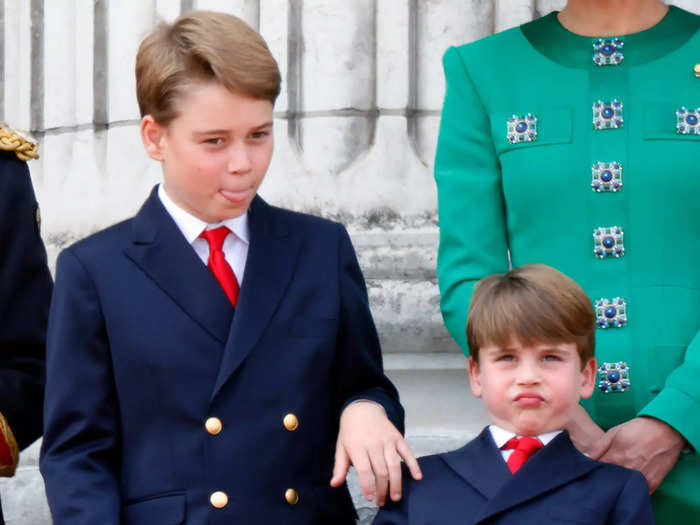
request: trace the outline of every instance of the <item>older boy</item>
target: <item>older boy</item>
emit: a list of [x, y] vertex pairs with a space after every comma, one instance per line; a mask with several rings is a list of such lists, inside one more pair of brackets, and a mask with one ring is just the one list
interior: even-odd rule
[[141, 134], [147, 153], [162, 165], [164, 183], [155, 189], [136, 216], [77, 243], [60, 254], [49, 326], [45, 431], [41, 462], [54, 524], [306, 524], [315, 523], [354, 524], [354, 510], [347, 488], [341, 487], [350, 461], [358, 468], [366, 494], [371, 492], [371, 472], [375, 473], [378, 504], [382, 503], [389, 483], [394, 498], [400, 494], [400, 455], [419, 470], [401, 436], [403, 413], [395, 389], [383, 373], [380, 351], [362, 277], [347, 232], [340, 224], [272, 207], [256, 195], [272, 155], [272, 108], [280, 86], [279, 70], [261, 37], [237, 18], [212, 12], [194, 12], [156, 29], [143, 41], [136, 60], [137, 94], [142, 115]]
[[595, 384], [596, 366], [594, 356], [594, 315], [590, 301], [577, 284], [553, 268], [542, 265], [527, 265], [509, 272], [486, 277], [477, 284], [469, 310], [467, 334], [471, 354], [467, 363], [472, 394], [482, 398], [492, 423], [476, 438], [461, 449], [419, 459], [425, 479], [417, 484], [406, 479], [402, 502], [379, 512], [375, 524], [526, 524], [578, 523], [585, 524], [629, 524], [642, 525], [654, 523], [646, 481], [639, 472], [591, 460], [577, 451], [564, 430], [580, 398], [591, 396]]

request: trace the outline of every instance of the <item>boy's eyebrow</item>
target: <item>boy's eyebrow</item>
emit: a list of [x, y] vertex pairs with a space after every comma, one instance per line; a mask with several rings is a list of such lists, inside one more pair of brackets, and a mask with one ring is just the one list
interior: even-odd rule
[[[198, 131], [193, 131], [193, 135], [198, 136], [208, 135], [225, 134], [229, 133], [230, 130], [226, 129], [214, 129], [210, 130]], [[250, 129], [257, 130], [273, 126], [273, 121], [269, 121], [257, 126]]]

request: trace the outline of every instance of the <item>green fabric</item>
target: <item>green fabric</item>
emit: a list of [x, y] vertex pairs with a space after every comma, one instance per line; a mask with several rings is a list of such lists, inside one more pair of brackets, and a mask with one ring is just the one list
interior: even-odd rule
[[[435, 165], [440, 225], [438, 274], [445, 326], [467, 354], [465, 327], [474, 282], [491, 273], [508, 271], [510, 255], [513, 267], [536, 261], [554, 266], [579, 282], [591, 299], [622, 297], [627, 301], [628, 324], [624, 328], [597, 329], [596, 356], [600, 362], [626, 361], [630, 367], [631, 390], [620, 394], [596, 394], [583, 405], [604, 429], [643, 414], [665, 421], [678, 430], [696, 450], [700, 450], [700, 335], [700, 207], [700, 135], [678, 135], [676, 128], [676, 109], [700, 107], [700, 81], [692, 70], [700, 61], [700, 17], [673, 7], [659, 24], [644, 32], [624, 36], [624, 60], [620, 65], [598, 66], [593, 63], [593, 38], [571, 34], [559, 24], [555, 14], [446, 52], [443, 58], [447, 85]], [[674, 507], [700, 509], [700, 475], [697, 455], [681, 460], [653, 500], [658, 513]], [[599, 259], [593, 255], [593, 229], [617, 225], [624, 230], [624, 257]], [[622, 189], [616, 193], [592, 192], [591, 166], [597, 161], [623, 164]], [[594, 101], [622, 101], [624, 122], [620, 129], [595, 130], [592, 126]], [[534, 142], [507, 143], [506, 120], [529, 113], [538, 117], [538, 136]]]

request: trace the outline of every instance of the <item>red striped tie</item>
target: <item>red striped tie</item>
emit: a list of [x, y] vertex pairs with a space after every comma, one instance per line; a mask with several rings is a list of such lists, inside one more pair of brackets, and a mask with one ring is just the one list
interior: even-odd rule
[[226, 260], [222, 247], [225, 239], [230, 231], [227, 227], [222, 226], [211, 230], [206, 230], [199, 236], [208, 242], [210, 249], [208, 263], [208, 267], [223, 289], [226, 295], [235, 308], [239, 291], [239, 286], [235, 274]]
[[519, 438], [515, 437], [509, 440], [501, 449], [507, 450], [512, 449], [513, 451], [507, 461], [508, 468], [510, 469], [511, 473], [514, 473], [536, 452], [544, 446], [538, 438], [524, 437]]

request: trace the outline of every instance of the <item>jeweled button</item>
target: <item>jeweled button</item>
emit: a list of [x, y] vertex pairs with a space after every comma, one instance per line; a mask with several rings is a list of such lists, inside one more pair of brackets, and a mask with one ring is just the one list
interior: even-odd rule
[[602, 116], [607, 119], [611, 118], [614, 114], [613, 108], [605, 107], [602, 112]]
[[602, 54], [608, 56], [612, 55], [614, 53], [615, 49], [612, 45], [608, 44], [605, 44], [601, 49]]
[[218, 509], [225, 507], [228, 503], [228, 497], [226, 493], [221, 491], [216, 491], [210, 495], [210, 502], [212, 506]]
[[612, 236], [608, 236], [604, 238], [602, 242], [605, 247], [610, 249], [611, 248], [615, 246], [615, 240]]
[[600, 177], [602, 181], [606, 182], [610, 182], [612, 180], [613, 176], [612, 172], [610, 170], [606, 170], [601, 173]]
[[527, 129], [528, 125], [524, 122], [519, 122], [516, 126], [516, 128], [515, 128], [518, 133], [524, 133]]
[[686, 117], [686, 123], [692, 126], [698, 124], [698, 118], [696, 115], [692, 114], [691, 114]]
[[614, 383], [618, 382], [620, 378], [620, 376], [619, 372], [615, 371], [611, 371], [607, 373], [607, 378], [609, 382]]

